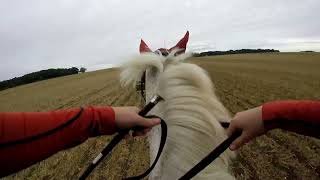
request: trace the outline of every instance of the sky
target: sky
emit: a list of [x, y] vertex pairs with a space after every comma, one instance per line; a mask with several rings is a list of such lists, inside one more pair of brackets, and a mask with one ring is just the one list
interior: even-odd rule
[[0, 81], [23, 75], [32, 72], [44, 69], [53, 68], [86, 67], [89, 71], [117, 66], [126, 61], [133, 55], [137, 54], [141, 37], [154, 50], [161, 47], [169, 48], [175, 45], [179, 39], [183, 37], [186, 31], [190, 30], [190, 37], [187, 52], [198, 52], [210, 50], [223, 50], [249, 48], [271, 48], [287, 52], [309, 50], [320, 51], [320, 0], [234, 0], [121, 0], [0, 0]]

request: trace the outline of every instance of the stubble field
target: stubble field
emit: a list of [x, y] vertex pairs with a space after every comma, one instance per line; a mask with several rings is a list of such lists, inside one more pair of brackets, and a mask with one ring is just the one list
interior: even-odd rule
[[[222, 102], [232, 114], [250, 108], [260, 105], [265, 102], [284, 99], [320, 99], [320, 53], [279, 53], [275, 54], [252, 54], [217, 56], [211, 57], [194, 58], [188, 61], [199, 65], [208, 71], [215, 85], [216, 92]], [[118, 68], [98, 71], [75, 75], [43, 81], [6, 90], [0, 92], [0, 111], [45, 111], [91, 105], [130, 106], [142, 106], [142, 100], [134, 89], [124, 89], [120, 87], [118, 80], [119, 72]], [[232, 165], [232, 169], [237, 179], [320, 179], [320, 140], [278, 130], [274, 130], [258, 138], [242, 148]], [[79, 146], [68, 150], [62, 151], [43, 161], [24, 170], [5, 178], [6, 179], [76, 179], [111, 138], [106, 136], [91, 139]], [[94, 179], [120, 179], [127, 176], [136, 175], [145, 170], [149, 164], [148, 149], [148, 144], [145, 138], [139, 138], [125, 140], [116, 148], [111, 157], [104, 160], [89, 178]]]

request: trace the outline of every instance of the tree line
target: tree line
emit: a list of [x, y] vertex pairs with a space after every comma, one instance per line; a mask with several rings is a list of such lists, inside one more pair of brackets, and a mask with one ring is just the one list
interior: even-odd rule
[[0, 90], [3, 90], [21, 85], [22, 85], [39, 81], [68, 75], [77, 74], [80, 72], [85, 72], [86, 68], [78, 70], [80, 69], [74, 67], [70, 68], [65, 68], [51, 69], [43, 70], [27, 74], [20, 77], [16, 77], [12, 79], [3, 81], [0, 82]]
[[279, 50], [271, 49], [239, 49], [241, 50], [236, 50], [220, 51], [210, 51], [198, 53], [193, 53], [194, 58], [195, 57], [209, 56], [222, 55], [233, 54], [237, 54], [254, 53], [267, 53], [276, 52], [280, 52]]

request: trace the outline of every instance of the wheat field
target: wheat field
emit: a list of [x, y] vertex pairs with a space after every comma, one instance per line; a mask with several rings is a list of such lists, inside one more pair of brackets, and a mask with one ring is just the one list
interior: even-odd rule
[[[188, 61], [199, 65], [208, 71], [214, 83], [218, 97], [232, 114], [250, 108], [260, 105], [265, 102], [284, 99], [320, 99], [320, 53], [271, 53], [269, 54], [251, 54], [216, 56], [210, 57], [193, 58]], [[126, 106], [140, 106], [144, 103], [134, 89], [122, 89], [118, 83], [119, 70], [115, 68], [47, 80], [0, 91], [0, 111], [45, 111], [91, 105]], [[238, 157], [232, 162], [232, 170], [237, 179], [320, 179], [320, 140], [291, 133], [280, 130], [273, 130], [239, 149]], [[43, 161], [4, 179], [77, 179], [81, 173], [111, 138], [109, 135], [104, 137], [92, 138], [77, 147], [60, 152]], [[112, 155], [103, 161], [88, 178], [91, 179], [120, 179], [127, 176], [136, 175], [147, 169], [149, 162], [148, 144], [145, 138], [132, 138], [124, 141], [113, 151]]]

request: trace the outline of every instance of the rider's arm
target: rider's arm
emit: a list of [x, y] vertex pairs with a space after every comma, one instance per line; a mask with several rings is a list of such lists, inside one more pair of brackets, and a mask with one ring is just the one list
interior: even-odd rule
[[[7, 175], [11, 173], [29, 166], [48, 157], [53, 154], [61, 150], [69, 148], [84, 142], [87, 138], [104, 134], [112, 134], [116, 132], [115, 113], [111, 107], [96, 107], [92, 106], [83, 109], [82, 113], [80, 114], [80, 108], [47, 112], [9, 113], [0, 113], [0, 161], [2, 165], [0, 169], [0, 177]], [[33, 140], [32, 137], [36, 137], [39, 133], [43, 135]], [[30, 138], [30, 140], [22, 141]]]
[[302, 101], [294, 100], [288, 100], [286, 101], [277, 101], [265, 103], [262, 107], [262, 120], [263, 118], [265, 128], [268, 130], [275, 128], [279, 128], [291, 131], [310, 136], [320, 137], [320, 133], [319, 129], [320, 125], [320, 101], [312, 101], [306, 100]]
[[270, 102], [266, 103], [261, 106], [244, 111], [236, 113], [236, 114], [231, 121], [230, 127], [228, 128], [227, 132], [229, 136], [237, 130], [242, 130], [242, 135], [233, 142], [230, 147], [231, 150], [236, 150], [244, 144], [252, 140], [252, 139], [265, 133], [269, 130], [276, 128], [279, 128], [295, 132], [301, 134], [315, 137], [320, 138], [320, 132], [319, 130], [320, 126], [320, 101], [310, 101], [306, 100], [302, 101], [289, 100], [287, 101], [278, 101]]

